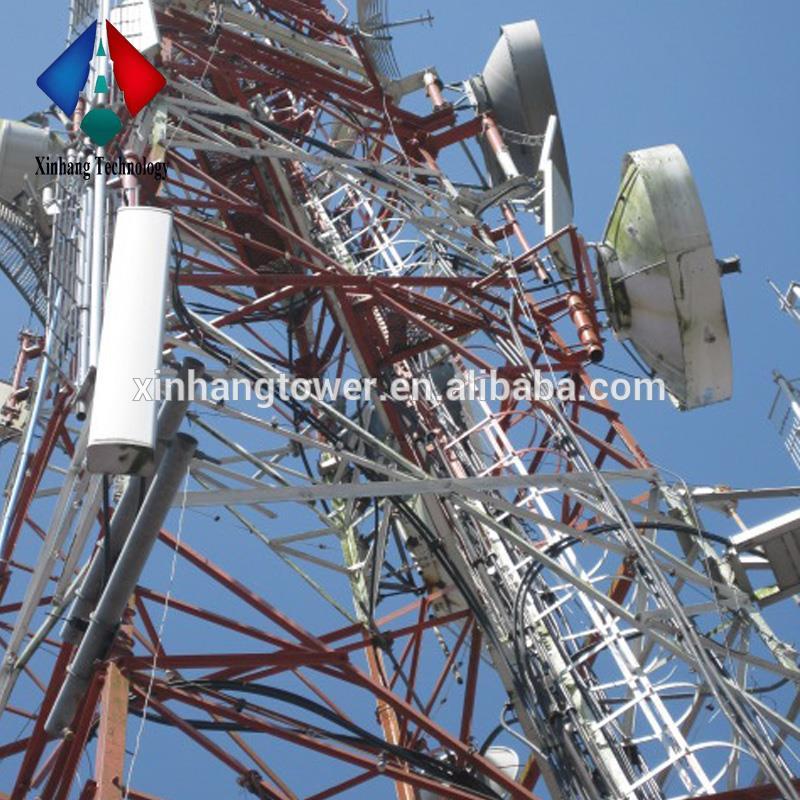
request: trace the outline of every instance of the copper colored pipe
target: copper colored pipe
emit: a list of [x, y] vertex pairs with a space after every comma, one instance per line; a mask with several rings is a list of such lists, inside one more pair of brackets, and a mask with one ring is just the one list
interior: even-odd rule
[[[483, 132], [487, 141], [495, 154], [499, 164], [508, 178], [519, 177], [519, 173], [514, 164], [509, 150], [504, 140], [501, 132], [495, 120], [486, 113], [483, 117]], [[502, 212], [506, 221], [510, 224], [515, 235], [525, 251], [531, 250], [530, 246], [515, 216], [505, 202], [502, 206]], [[549, 283], [551, 279], [538, 260], [534, 258], [531, 263], [542, 283]]]
[[506, 174], [508, 178], [518, 177], [519, 173], [515, 166], [511, 157], [510, 152], [504, 140], [501, 132], [495, 120], [488, 114], [483, 114], [483, 132], [487, 141], [495, 154], [501, 167]]
[[434, 109], [437, 110], [442, 108], [448, 104], [444, 99], [442, 93], [442, 86], [441, 82], [435, 73], [431, 71], [427, 71], [424, 75], [424, 80], [427, 94], [430, 99]]
[[572, 292], [567, 296], [567, 301], [570, 317], [577, 330], [580, 341], [585, 348], [590, 361], [594, 363], [600, 362], [604, 356], [604, 348], [593, 316], [590, 312], [583, 298], [577, 292]]
[[[121, 180], [123, 191], [129, 206], [134, 206], [139, 205], [139, 199], [140, 185], [139, 178], [134, 174], [126, 174], [122, 175]], [[126, 151], [124, 155], [126, 164], [136, 165], [139, 161], [138, 155], [132, 151]]]

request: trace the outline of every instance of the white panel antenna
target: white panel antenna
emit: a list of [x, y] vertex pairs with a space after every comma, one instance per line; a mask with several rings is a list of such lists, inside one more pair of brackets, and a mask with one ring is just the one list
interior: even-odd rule
[[123, 0], [110, 11], [110, 21], [142, 54], [149, 55], [160, 45], [160, 39], [151, 0]]
[[146, 207], [129, 207], [118, 210], [110, 267], [103, 328], [101, 338], [87, 452], [87, 463], [90, 473], [131, 474], [146, 471], [152, 461], [156, 440], [157, 403], [151, 382], [149, 397], [137, 399], [137, 386], [141, 387], [146, 380], [155, 381], [161, 364], [172, 218], [171, 211]]

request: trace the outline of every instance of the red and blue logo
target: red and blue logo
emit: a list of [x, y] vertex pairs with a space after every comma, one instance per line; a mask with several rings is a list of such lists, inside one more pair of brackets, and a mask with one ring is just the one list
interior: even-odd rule
[[[99, 59], [110, 57], [115, 81], [122, 91], [126, 108], [133, 118], [166, 86], [166, 79], [125, 37], [111, 22], [105, 21], [109, 52], [107, 56], [101, 37], [96, 52], [97, 23], [92, 23], [37, 79], [36, 84], [68, 117], [73, 115], [88, 78], [93, 55]], [[123, 127], [118, 115], [110, 108], [99, 105], [90, 110], [81, 120], [81, 130], [98, 146], [105, 146]], [[94, 91], [98, 95], [108, 95], [109, 89], [104, 70], [98, 68]]]

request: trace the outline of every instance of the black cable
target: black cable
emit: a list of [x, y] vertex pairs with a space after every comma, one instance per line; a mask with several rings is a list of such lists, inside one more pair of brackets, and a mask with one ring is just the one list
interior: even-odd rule
[[378, 563], [378, 548], [380, 535], [379, 524], [379, 507], [378, 498], [373, 498], [373, 538], [372, 547], [370, 592], [369, 597], [369, 606], [365, 610], [370, 623], [373, 621], [375, 608], [380, 582], [380, 572], [383, 566]]
[[[229, 721], [219, 721], [203, 719], [182, 718], [182, 721], [197, 730], [205, 730], [219, 732], [228, 732], [249, 733], [258, 732], [253, 725]], [[132, 715], [150, 722], [174, 728], [174, 722], [152, 711], [145, 712], [141, 709], [131, 705], [128, 710]], [[364, 746], [364, 741], [360, 738], [322, 729], [314, 726], [313, 733], [321, 738], [329, 738], [344, 743]], [[308, 726], [304, 726], [297, 731], [308, 735], [313, 730]]]
[[[322, 704], [291, 691], [275, 687], [238, 681], [222, 680], [177, 681], [173, 686], [189, 689], [209, 689], [213, 691], [230, 691], [256, 695], [287, 703], [308, 711], [346, 730], [351, 735], [344, 737], [340, 734], [324, 731], [323, 734], [355, 744], [367, 745], [379, 752], [386, 752], [414, 766], [421, 771], [444, 782], [456, 784], [474, 793], [496, 800], [500, 800], [500, 796], [478, 777], [458, 768], [452, 768], [447, 763], [420, 752], [389, 743]], [[210, 721], [196, 720], [192, 722], [208, 725]], [[167, 723], [166, 719], [153, 720]], [[218, 730], [229, 729], [214, 727]]]
[[[523, 608], [525, 599], [531, 591], [533, 582], [543, 571], [544, 563], [534, 560], [529, 566], [519, 586], [515, 597], [512, 618], [512, 641], [517, 667], [528, 683], [528, 687], [535, 695], [539, 694], [538, 690], [539, 682], [533, 671], [532, 659], [526, 657], [523, 651], [525, 632]], [[682, 533], [704, 539], [726, 547], [731, 545], [725, 537], [701, 529], [695, 526], [677, 523], [659, 522], [633, 522], [633, 527], [642, 530], [654, 529]], [[582, 539], [575, 537], [568, 537], [552, 545], [545, 550], [547, 554], [556, 557], [568, 548], [580, 543]], [[584, 532], [593, 536], [620, 529], [621, 525], [616, 522], [588, 527]], [[753, 693], [765, 693], [779, 688], [788, 679], [784, 679]], [[539, 697], [539, 704], [546, 711], [543, 705], [543, 698]], [[639, 632], [635, 635], [643, 635]]]
[[[692, 535], [720, 544], [726, 547], [730, 546], [729, 540], [718, 534], [714, 534], [694, 526], [685, 524], [662, 522], [632, 522], [633, 527], [642, 530], [663, 530]], [[619, 529], [621, 526], [615, 523], [603, 524], [605, 525], [594, 526], [586, 529], [586, 532], [593, 535]]]
[[[481, 603], [444, 551], [435, 532], [400, 498], [389, 498], [391, 503], [423, 539], [454, 585], [464, 598], [483, 630], [507, 663], [518, 689], [524, 691], [512, 663], [506, 658], [504, 646], [482, 608]], [[206, 338], [187, 314], [179, 288], [181, 261], [179, 257], [176, 261], [175, 276], [173, 284], [173, 308], [190, 336], [204, 351], [253, 380], [264, 377], [252, 369], [234, 360], [221, 348]], [[297, 416], [294, 421], [296, 427], [298, 416], [334, 443], [342, 443], [341, 436], [326, 425], [318, 418], [311, 415], [296, 401], [290, 399], [287, 404]], [[365, 476], [370, 478], [371, 472], [365, 469]]]
[[504, 729], [502, 724], [498, 724], [487, 736], [484, 740], [479, 749], [480, 755], [485, 755], [489, 748], [503, 731]]
[[106, 585], [110, 577], [112, 569], [112, 557], [111, 548], [110, 525], [111, 516], [110, 509], [110, 483], [108, 474], [103, 474], [102, 479], [103, 530], [103, 550], [104, 564], [103, 587]]
[[[491, 622], [482, 611], [480, 602], [445, 553], [436, 534], [399, 498], [392, 498], [391, 502], [425, 540], [429, 548], [470, 607], [479, 623], [490, 639], [496, 639]], [[253, 370], [233, 361], [223, 349], [206, 340], [185, 312], [178, 287], [180, 261], [176, 266], [176, 279], [174, 285], [174, 306], [179, 317], [185, 322], [187, 330], [202, 348], [223, 362], [232, 366], [255, 381], [262, 376]], [[520, 651], [518, 628], [516, 624], [514, 641], [516, 669], [508, 662], [521, 695], [527, 698], [526, 704], [533, 701], [525, 684], [536, 686], [535, 676], [530, 672], [532, 666]], [[325, 435], [333, 442], [341, 442], [341, 436], [330, 430], [295, 401], [288, 401], [288, 405], [294, 412], [294, 423], [297, 430], [299, 419], [306, 419], [310, 425]], [[659, 528], [701, 536], [715, 542], [728, 545], [724, 538], [684, 525], [637, 523], [636, 528]], [[587, 532], [594, 535], [620, 527], [615, 525], [588, 528]], [[580, 540], [572, 539], [560, 543], [560, 547], [572, 546]], [[514, 603], [519, 610], [524, 595], [518, 593]], [[528, 584], [532, 583], [541, 567], [531, 573]], [[496, 640], [497, 652], [504, 654], [504, 647]], [[520, 681], [520, 670], [526, 681]], [[306, 467], [310, 474], [310, 467], [304, 458]], [[313, 138], [303, 136], [307, 140], [314, 142]], [[364, 474], [369, 477], [368, 471]]]
[[[660, 522], [632, 522], [633, 527], [642, 530], [664, 530], [696, 536], [728, 547], [731, 543], [724, 537], [687, 524]], [[516, 594], [512, 622], [515, 633], [520, 633], [520, 610], [525, 597], [530, 592], [530, 585], [535, 577], [539, 575], [544, 567], [541, 561], [533, 561], [526, 572]], [[621, 529], [620, 523], [608, 523], [589, 527], [583, 532], [592, 536]], [[554, 548], [559, 548], [558, 553], [551, 553], [558, 556], [565, 549], [579, 543], [581, 539], [574, 537], [569, 537], [553, 545], [545, 551], [549, 556]], [[515, 639], [515, 648], [517, 643]]]

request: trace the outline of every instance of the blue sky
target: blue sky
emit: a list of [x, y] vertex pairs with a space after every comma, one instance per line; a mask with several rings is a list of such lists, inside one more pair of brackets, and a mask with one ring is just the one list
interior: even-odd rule
[[[724, 287], [734, 352], [734, 400], [684, 415], [666, 405], [626, 402], [623, 417], [653, 460], [696, 482], [763, 485], [797, 483], [797, 476], [766, 416], [773, 396], [772, 370], [777, 367], [793, 378], [799, 373], [795, 356], [799, 331], [781, 314], [766, 281], [769, 276], [782, 286], [800, 275], [792, 245], [800, 204], [796, 186], [800, 173], [800, 156], [796, 147], [800, 105], [797, 89], [800, 55], [795, 39], [800, 7], [790, 0], [775, 0], [767, 5], [735, 0], [644, 2], [638, 0], [543, 2], [456, 3], [451, 0], [395, 0], [390, 7], [394, 18], [403, 19], [431, 10], [435, 24], [397, 29], [396, 49], [402, 71], [434, 64], [445, 81], [458, 81], [480, 70], [497, 37], [498, 25], [535, 16], [540, 24], [558, 98], [571, 169], [578, 225], [588, 240], [600, 238], [617, 188], [621, 156], [628, 150], [671, 142], [681, 145], [695, 175], [718, 256], [741, 255], [744, 274], [726, 278]], [[44, 104], [34, 78], [63, 47], [67, 2], [20, 4], [0, 33], [0, 66], [6, 78], [0, 103], [2, 117], [17, 118]], [[0, 300], [0, 359], [10, 367], [19, 328], [29, 317], [10, 286]], [[608, 364], [630, 368], [618, 352], [612, 351]]]
[[[625, 151], [671, 142], [681, 146], [694, 172], [718, 256], [741, 255], [744, 274], [726, 278], [724, 286], [734, 352], [734, 400], [683, 415], [667, 404], [627, 402], [622, 416], [653, 460], [694, 482], [740, 486], [800, 483], [798, 476], [766, 416], [774, 393], [771, 373], [776, 366], [792, 377], [800, 375], [796, 360], [800, 331], [783, 315], [765, 281], [771, 276], [781, 287], [800, 275], [792, 241], [800, 213], [797, 185], [800, 172], [797, 138], [800, 109], [797, 87], [800, 57], [796, 42], [800, 5], [788, 0], [773, 0], [768, 6], [734, 0], [672, 0], [666, 3], [637, 0], [564, 0], [544, 2], [513, 0], [482, 4], [439, 0], [393, 1], [392, 16], [403, 19], [430, 10], [436, 18], [434, 27], [420, 26], [398, 30], [396, 49], [404, 73], [434, 64], [445, 82], [455, 82], [479, 71], [494, 44], [500, 24], [535, 17], [540, 24], [558, 99], [570, 164], [578, 225], [588, 240], [600, 238], [617, 189], [621, 159]], [[0, 67], [4, 76], [0, 117], [18, 118], [45, 105], [34, 78], [62, 50], [66, 28], [67, 0], [49, 0], [18, 6], [0, 33]], [[0, 297], [0, 375], [11, 371], [18, 329], [28, 320], [27, 310], [8, 283]], [[610, 348], [609, 365], [630, 369], [618, 348]]]
[[[797, 90], [800, 55], [793, 36], [800, 16], [798, 3], [780, 1], [763, 4], [726, 0], [647, 2], [641, 0], [471, 3], [433, 2], [415, 0], [391, 5], [396, 19], [432, 11], [435, 26], [400, 30], [396, 45], [402, 71], [434, 63], [445, 81], [456, 81], [480, 70], [497, 37], [499, 24], [534, 17], [539, 22], [556, 91], [570, 165], [578, 225], [589, 241], [601, 237], [618, 185], [621, 155], [630, 150], [673, 142], [682, 148], [694, 173], [718, 256], [741, 255], [743, 274], [725, 278], [724, 288], [734, 353], [734, 400], [681, 415], [667, 404], [625, 402], [622, 416], [652, 459], [694, 482], [757, 485], [798, 483], [797, 476], [766, 416], [773, 398], [772, 369], [779, 368], [791, 378], [800, 375], [796, 358], [800, 331], [781, 313], [766, 280], [770, 276], [781, 286], [800, 276], [793, 243], [800, 207], [796, 186], [800, 173], [797, 138], [800, 101]], [[618, 350], [612, 349], [607, 363], [629, 369]]]

